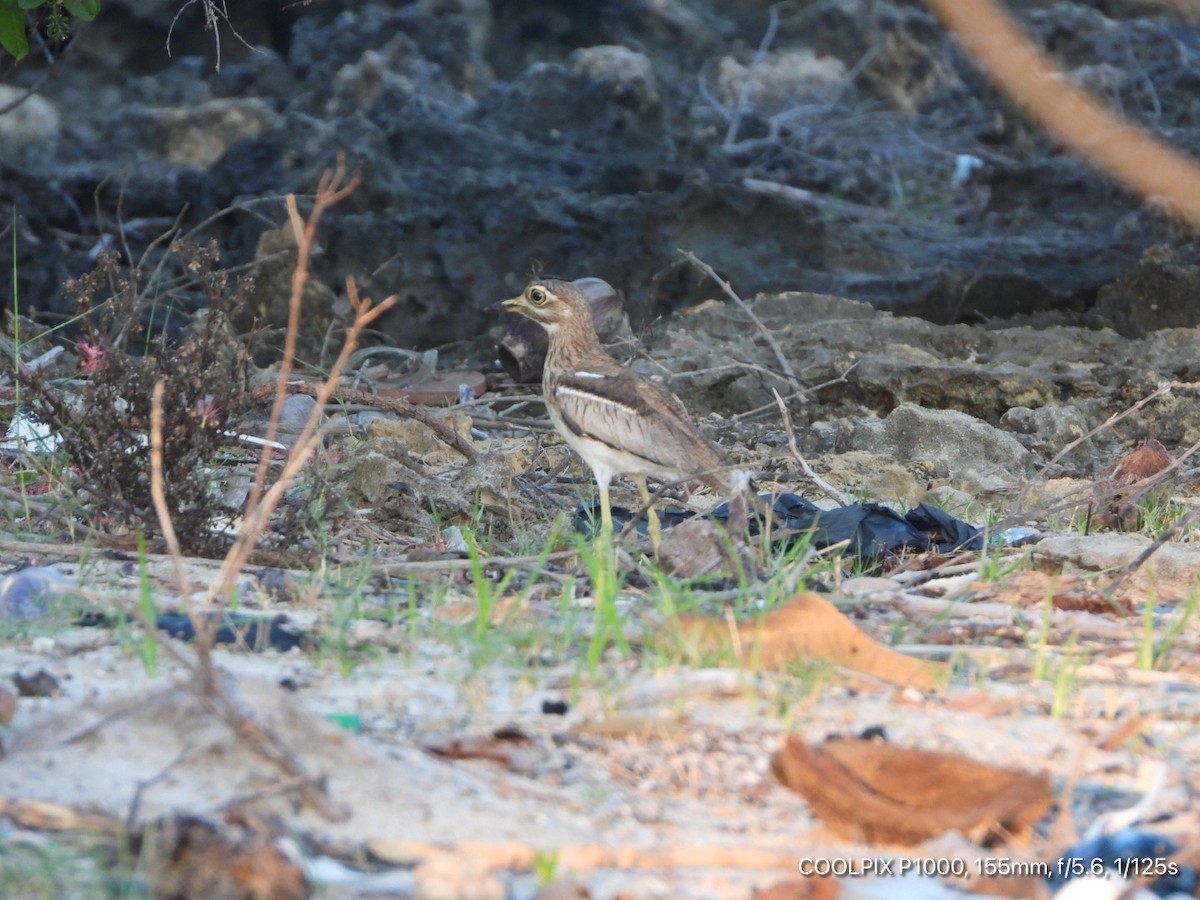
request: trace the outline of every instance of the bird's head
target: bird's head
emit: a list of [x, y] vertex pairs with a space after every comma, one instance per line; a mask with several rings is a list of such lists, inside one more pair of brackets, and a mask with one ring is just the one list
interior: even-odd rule
[[572, 322], [580, 322], [590, 326], [591, 319], [586, 298], [576, 285], [561, 279], [542, 277], [530, 281], [520, 295], [503, 301], [500, 306], [506, 311], [519, 313], [536, 322], [551, 333]]

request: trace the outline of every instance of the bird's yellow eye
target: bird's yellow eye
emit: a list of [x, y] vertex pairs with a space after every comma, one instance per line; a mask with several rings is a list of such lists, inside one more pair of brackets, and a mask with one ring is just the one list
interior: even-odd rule
[[548, 296], [546, 291], [539, 287], [530, 288], [529, 295], [529, 299], [534, 305], [541, 306], [547, 301]]

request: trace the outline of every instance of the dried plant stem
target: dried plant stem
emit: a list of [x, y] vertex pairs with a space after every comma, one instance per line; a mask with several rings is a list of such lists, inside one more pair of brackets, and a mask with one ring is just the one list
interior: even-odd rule
[[[287, 379], [293, 367], [298, 339], [301, 308], [305, 288], [309, 279], [312, 247], [315, 241], [317, 225], [326, 210], [350, 194], [359, 184], [357, 177], [345, 182], [345, 157], [339, 153], [334, 171], [322, 174], [307, 223], [300, 215], [295, 195], [290, 193], [286, 198], [290, 222], [297, 245], [297, 257], [292, 276], [287, 329], [283, 356], [280, 363], [275, 385], [274, 399], [265, 437], [268, 442], [273, 441], [277, 435], [282, 406], [287, 394]], [[265, 446], [260, 456], [253, 483], [245, 507], [248, 512], [258, 505], [271, 457], [271, 450]]]
[[[320, 423], [324, 413], [323, 408], [337, 389], [337, 383], [346, 362], [355, 349], [361, 333], [399, 299], [394, 295], [373, 306], [369, 299], [360, 298], [353, 278], [347, 277], [347, 294], [355, 317], [348, 330], [342, 350], [331, 368], [327, 379], [318, 389], [315, 396], [316, 404], [287, 457], [279, 477], [255, 505], [247, 511], [237, 538], [209, 590], [208, 597], [209, 602], [228, 595], [238, 574], [246, 563], [268, 519], [299, 470], [308, 462], [321, 441]], [[278, 409], [286, 393], [278, 391], [271, 421], [278, 422]], [[283, 382], [282, 372], [277, 381]]]
[[818, 475], [810, 466], [799, 451], [789, 411], [783, 399], [777, 390], [771, 389], [782, 418], [790, 452], [806, 476], [811, 480], [828, 496], [841, 506], [850, 506], [853, 501], [847, 495], [835, 488]]
[[824, 195], [805, 189], [772, 181], [747, 177], [742, 179], [741, 186], [751, 193], [770, 197], [801, 206], [810, 207], [865, 219], [878, 219], [895, 218], [895, 214], [888, 210], [856, 203]]
[[768, 26], [753, 57], [750, 65], [745, 72], [734, 110], [729, 119], [726, 133], [722, 145], [723, 151], [728, 152], [737, 145], [737, 139], [742, 119], [751, 107], [750, 99], [759, 69], [765, 60], [777, 33], [779, 24], [779, 9], [786, 4], [786, 0], [772, 4], [769, 10], [769, 19]]
[[[789, 401], [806, 396], [815, 396], [822, 390], [833, 385], [847, 382], [847, 377], [859, 364], [862, 360], [855, 360], [838, 375], [822, 383], [814, 385], [797, 392], [790, 393], [784, 400]], [[776, 407], [776, 403], [772, 401], [759, 407], [736, 414], [730, 417], [730, 421], [737, 422], [760, 415]]]
[[1047, 463], [1045, 469], [1050, 471], [1067, 454], [1085, 441], [1106, 430], [1125, 418], [1137, 412], [1156, 399], [1167, 394], [1176, 389], [1193, 389], [1200, 388], [1200, 383], [1194, 382], [1181, 382], [1174, 381], [1161, 384], [1152, 392], [1125, 409], [1112, 414], [1102, 423], [1066, 445]]
[[[359, 296], [354, 279], [347, 278], [347, 293], [354, 315], [341, 352], [326, 382], [316, 391], [316, 405], [288, 455], [278, 480], [264, 493], [262, 488], [269, 459], [269, 449], [261, 455], [252, 494], [239, 536], [225, 558], [199, 609], [191, 600], [183, 556], [169, 515], [163, 481], [163, 382], [157, 382], [152, 399], [151, 432], [151, 486], [154, 505], [165, 537], [195, 635], [195, 662], [190, 661], [169, 641], [162, 641], [169, 654], [184, 665], [193, 676], [191, 682], [202, 701], [257, 753], [269, 760], [298, 785], [303, 799], [331, 820], [340, 817], [316, 781], [307, 775], [302, 766], [279, 737], [240, 708], [238, 704], [218, 683], [211, 653], [220, 617], [210, 614], [218, 598], [227, 597], [283, 493], [320, 443], [323, 408], [336, 389], [340, 374], [364, 330], [397, 301], [393, 296], [376, 305]], [[318, 221], [322, 212], [352, 191], [357, 181], [344, 182], [344, 159], [339, 157], [335, 171], [323, 173], [309, 220], [301, 219], [294, 196], [288, 196], [288, 208], [297, 242], [297, 262], [293, 274], [285, 355], [277, 381], [267, 438], [274, 438], [286, 392], [286, 377], [292, 365], [299, 326], [299, 312]], [[144, 628], [155, 628], [138, 609], [133, 613]]]
[[[160, 379], [156, 383], [152, 395], [150, 432], [151, 494], [156, 514], [174, 566], [180, 594], [195, 636], [196, 666], [190, 667], [199, 680], [202, 693], [207, 696], [216, 690], [215, 672], [211, 657], [217, 624], [212, 618], [201, 614], [193, 603], [183, 555], [170, 515], [165, 493], [163, 477], [163, 407], [164, 382]], [[156, 623], [140, 621], [141, 627], [157, 630]], [[181, 655], [171, 652], [178, 661]]]
[[1195, 227], [1200, 227], [1200, 168], [1192, 160], [1108, 110], [1099, 100], [1073, 85], [1064, 72], [1024, 35], [1008, 15], [992, 0], [928, 0], [933, 12], [963, 43], [994, 83], [1053, 135], [1092, 164], [1146, 198], [1164, 201], [1169, 212]]
[[795, 392], [801, 391], [802, 387], [792, 367], [775, 337], [744, 300], [734, 291], [729, 283], [719, 277], [713, 268], [701, 260], [690, 251], [679, 250], [685, 260], [718, 284], [726, 295], [737, 304], [751, 320], [773, 352], [789, 384]]

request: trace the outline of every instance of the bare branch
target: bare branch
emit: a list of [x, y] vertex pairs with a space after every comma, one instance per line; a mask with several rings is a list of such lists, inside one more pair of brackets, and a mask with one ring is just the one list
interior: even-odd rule
[[715, 281], [727, 296], [735, 302], [750, 318], [774, 353], [778, 362], [790, 385], [796, 391], [801, 391], [802, 387], [792, 367], [775, 337], [748, 305], [732, 288], [730, 284], [718, 276], [711, 266], [696, 257], [694, 253], [680, 249], [678, 252], [692, 265]]
[[841, 506], [849, 506], [853, 501], [846, 495], [828, 483], [813, 470], [799, 451], [797, 444], [789, 410], [779, 392], [773, 388], [772, 392], [781, 415], [790, 452], [801, 468], [804, 474], [817, 485], [820, 489]]

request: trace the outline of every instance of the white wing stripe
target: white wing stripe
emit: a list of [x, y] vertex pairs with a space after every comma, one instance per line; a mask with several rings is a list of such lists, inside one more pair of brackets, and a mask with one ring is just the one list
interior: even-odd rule
[[596, 402], [631, 413], [636, 413], [635, 408], [623, 402], [594, 393], [566, 386], [559, 385], [555, 390], [557, 395], [577, 398], [589, 402]]

